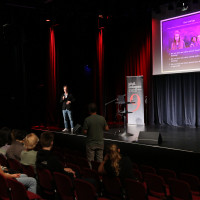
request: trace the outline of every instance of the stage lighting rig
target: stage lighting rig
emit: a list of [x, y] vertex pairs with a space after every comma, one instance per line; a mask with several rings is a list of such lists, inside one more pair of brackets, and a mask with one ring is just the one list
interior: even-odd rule
[[189, 7], [188, 5], [189, 5], [187, 0], [179, 0], [177, 3], [177, 10], [183, 11], [187, 11]]

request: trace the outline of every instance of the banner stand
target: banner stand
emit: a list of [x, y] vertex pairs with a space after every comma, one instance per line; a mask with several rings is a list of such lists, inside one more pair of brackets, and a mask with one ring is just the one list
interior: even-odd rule
[[128, 124], [131, 125], [144, 125], [144, 100], [143, 81], [143, 76], [128, 76], [126, 77], [127, 81], [127, 102], [129, 102], [127, 105]]

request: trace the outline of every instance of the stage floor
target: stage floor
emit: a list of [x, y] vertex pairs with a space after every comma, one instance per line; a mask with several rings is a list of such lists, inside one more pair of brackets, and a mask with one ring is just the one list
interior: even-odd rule
[[[122, 134], [124, 130], [124, 126], [113, 125], [111, 127], [110, 125], [110, 130], [105, 132], [104, 134], [104, 138], [106, 141], [126, 143], [131, 143], [137, 145], [151, 146], [155, 148], [161, 148], [182, 151], [200, 153], [200, 128], [179, 127], [167, 126], [154, 126], [132, 125], [128, 125], [127, 127], [127, 131], [125, 132], [132, 134], [132, 137], [127, 134]], [[162, 143], [159, 145], [154, 145], [142, 144], [138, 143], [138, 138], [140, 131], [151, 132], [158, 132], [161, 134], [162, 138]], [[32, 129], [45, 131], [46, 130], [52, 131], [60, 134], [67, 135], [71, 135], [71, 133], [63, 133], [60, 128], [50, 127], [44, 128], [33, 127]], [[82, 137], [86, 137], [81, 132], [80, 130], [79, 133], [74, 135], [76, 135]]]
[[130, 143], [134, 143], [137, 144], [138, 138], [140, 131], [151, 132], [158, 132], [161, 134], [162, 138], [162, 143], [159, 145], [152, 145], [152, 146], [160, 148], [174, 149], [175, 150], [193, 152], [200, 153], [200, 128], [181, 127], [165, 126], [152, 126], [132, 125], [128, 125], [127, 128], [127, 132], [133, 134], [133, 136], [127, 136], [126, 134], [121, 136], [118, 133], [119, 128], [111, 128], [109, 132], [105, 132], [105, 138], [107, 139], [118, 140]]

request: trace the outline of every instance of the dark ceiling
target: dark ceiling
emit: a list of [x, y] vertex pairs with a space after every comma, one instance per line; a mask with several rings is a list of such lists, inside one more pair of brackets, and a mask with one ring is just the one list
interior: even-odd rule
[[140, 1], [120, 0], [104, 0], [100, 1], [92, 0], [78, 0], [74, 1], [60, 0], [1, 0], [0, 7], [0, 23], [4, 24], [18, 21], [23, 22], [27, 20], [30, 20], [31, 16], [36, 20], [44, 20], [47, 18], [51, 18], [56, 23], [63, 23], [64, 19], [74, 17], [78, 15], [81, 16], [94, 16], [100, 14], [102, 14], [106, 16], [110, 16], [114, 18], [130, 18], [138, 16], [142, 16], [145, 14], [150, 14], [153, 10], [157, 10], [159, 5], [165, 4], [169, 4], [172, 0], [144, 0]]

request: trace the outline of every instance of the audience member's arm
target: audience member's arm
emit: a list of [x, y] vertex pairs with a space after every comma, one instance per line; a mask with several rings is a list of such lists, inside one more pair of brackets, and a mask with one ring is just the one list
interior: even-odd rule
[[83, 124], [83, 133], [87, 135], [87, 134], [88, 130], [87, 132], [88, 128], [87, 121], [86, 119]]
[[1, 170], [1, 165], [0, 168], [0, 174], [7, 178], [19, 178], [20, 176], [20, 174], [12, 174], [4, 173], [2, 169]]
[[109, 129], [108, 125], [106, 125], [105, 128], [106, 131], [110, 130]]
[[70, 168], [64, 168], [64, 172], [65, 171], [69, 173], [72, 173], [75, 179], [76, 176], [74, 171]]
[[98, 168], [98, 172], [102, 174], [105, 174], [106, 172], [104, 168], [104, 165], [107, 160], [108, 160], [108, 155], [106, 154], [104, 158], [104, 161], [101, 162]]
[[102, 161], [99, 166], [98, 168], [98, 172], [101, 174], [105, 174], [104, 166], [105, 162], [106, 161]]

